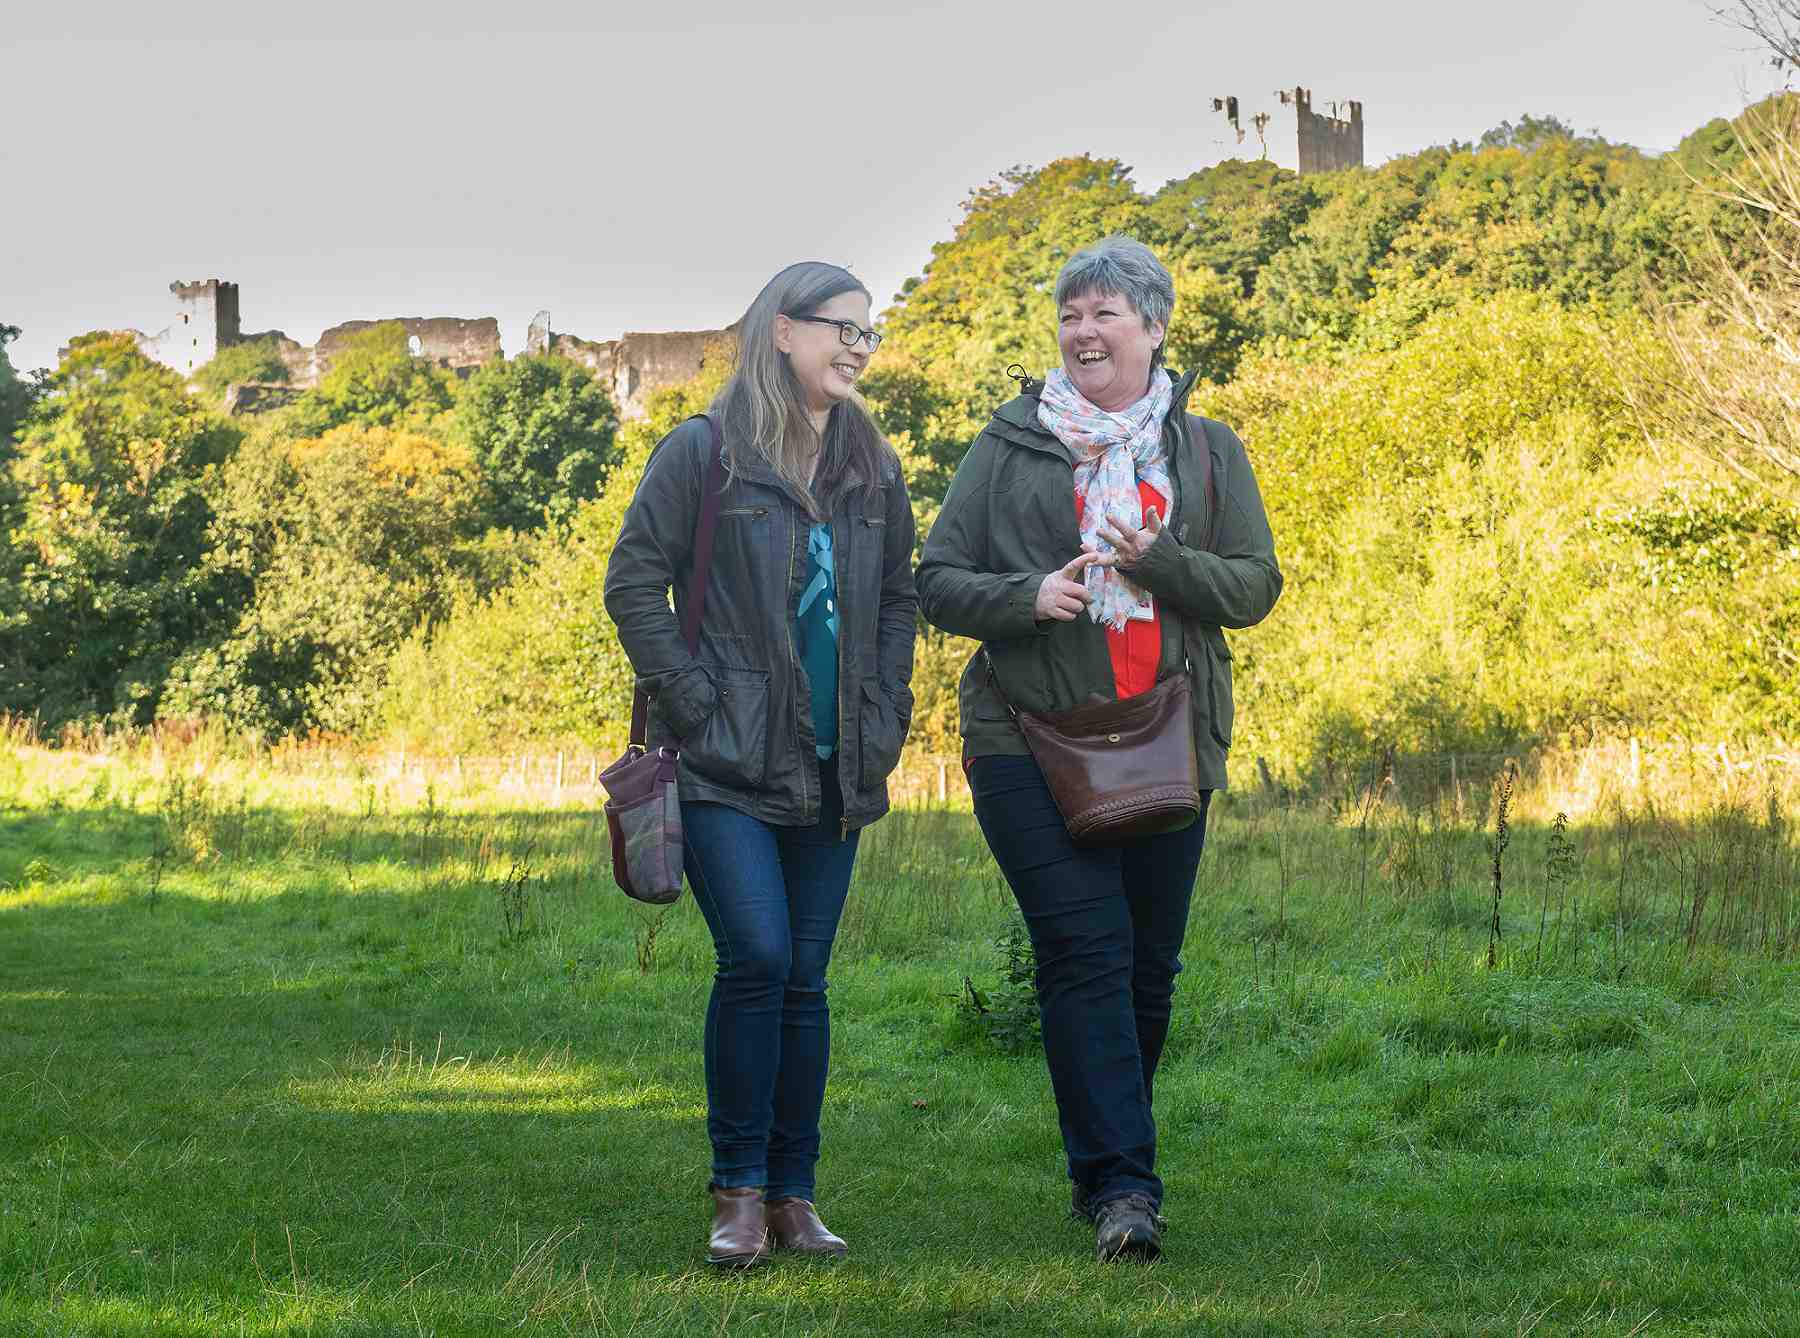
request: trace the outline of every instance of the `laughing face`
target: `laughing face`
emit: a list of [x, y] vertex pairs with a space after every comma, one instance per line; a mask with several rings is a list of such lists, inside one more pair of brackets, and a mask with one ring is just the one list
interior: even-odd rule
[[[865, 340], [846, 347], [837, 326], [779, 316], [776, 320], [776, 346], [785, 353], [810, 413], [822, 417], [837, 403], [848, 398], [871, 356]], [[866, 331], [872, 326], [870, 298], [854, 289], [829, 300], [807, 315], [851, 322]]]
[[1065, 370], [1082, 396], [1101, 409], [1116, 413], [1129, 407], [1147, 393], [1152, 356], [1164, 338], [1165, 326], [1146, 323], [1129, 300], [1119, 294], [1091, 293], [1069, 299], [1060, 307], [1058, 340]]

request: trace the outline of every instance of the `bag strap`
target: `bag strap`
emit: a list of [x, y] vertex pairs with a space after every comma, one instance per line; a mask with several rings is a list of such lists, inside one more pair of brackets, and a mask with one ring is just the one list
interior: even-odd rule
[[1209, 435], [1204, 427], [1205, 419], [1197, 419], [1201, 424], [1199, 447], [1204, 484], [1204, 498], [1206, 513], [1203, 551], [1214, 552], [1217, 538], [1214, 514], [1217, 506]]
[[[697, 655], [706, 590], [710, 574], [725, 481], [722, 432], [716, 418], [701, 413], [711, 430], [710, 462], [702, 492], [701, 504], [695, 527], [689, 573], [683, 605], [682, 636], [690, 655]], [[634, 686], [629, 742], [632, 748], [646, 749], [648, 698], [640, 679]]]

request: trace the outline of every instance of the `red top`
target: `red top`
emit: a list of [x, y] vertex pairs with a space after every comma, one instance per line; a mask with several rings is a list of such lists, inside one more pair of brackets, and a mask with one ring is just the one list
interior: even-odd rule
[[[1154, 687], [1160, 662], [1160, 608], [1152, 604], [1154, 615], [1146, 621], [1134, 618], [1127, 621], [1121, 632], [1108, 625], [1106, 631], [1114, 672], [1116, 695], [1121, 700], [1143, 693]], [[1165, 497], [1150, 484], [1139, 480], [1140, 507], [1146, 512], [1154, 506], [1160, 516], [1166, 516], [1168, 508]], [[1077, 528], [1081, 526], [1084, 507], [1083, 493], [1077, 489], [1075, 496]]]

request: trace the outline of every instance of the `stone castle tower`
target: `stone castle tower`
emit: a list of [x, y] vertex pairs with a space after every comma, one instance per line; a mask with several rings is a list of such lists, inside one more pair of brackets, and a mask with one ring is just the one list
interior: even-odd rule
[[1253, 142], [1259, 157], [1302, 175], [1364, 166], [1363, 108], [1360, 100], [1330, 105], [1330, 114], [1314, 112], [1311, 90], [1298, 86], [1278, 91], [1274, 104], [1245, 117], [1237, 96], [1214, 97], [1213, 110], [1222, 114], [1236, 143], [1248, 150]]
[[206, 364], [223, 348], [241, 341], [238, 284], [217, 279], [170, 283], [170, 291], [176, 299], [176, 314], [170, 325], [153, 335], [139, 335], [139, 345], [147, 356], [186, 375]]

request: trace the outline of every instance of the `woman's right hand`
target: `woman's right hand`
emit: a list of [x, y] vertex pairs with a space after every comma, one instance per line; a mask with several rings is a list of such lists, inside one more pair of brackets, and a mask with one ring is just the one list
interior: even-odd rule
[[1034, 615], [1037, 620], [1072, 621], [1093, 600], [1083, 579], [1087, 567], [1096, 563], [1106, 566], [1113, 565], [1113, 557], [1093, 551], [1085, 551], [1062, 568], [1045, 576], [1039, 586], [1035, 600]]

